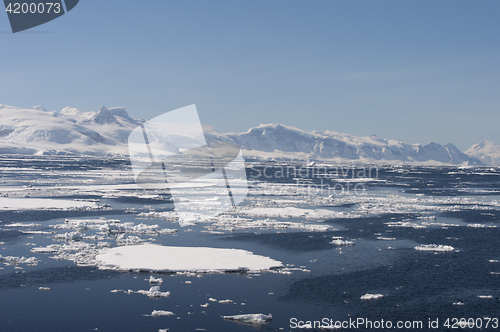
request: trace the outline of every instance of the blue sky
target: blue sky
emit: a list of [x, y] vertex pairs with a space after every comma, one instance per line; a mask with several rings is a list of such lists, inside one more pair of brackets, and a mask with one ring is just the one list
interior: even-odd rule
[[500, 1], [320, 1], [276, 0], [254, 1], [176, 1], [154, 0], [146, 1], [82, 0], [72, 11], [58, 19], [25, 32], [11, 34], [6, 13], [0, 15], [0, 103], [22, 107], [40, 104], [54, 111], [70, 105], [86, 111], [96, 111], [101, 105], [126, 107], [132, 117], [149, 118], [186, 105], [196, 104], [202, 121], [224, 132], [239, 132], [262, 123], [278, 122], [308, 130], [333, 130], [362, 136], [376, 134], [381, 137], [415, 143], [453, 143], [463, 150], [485, 138], [500, 144], [500, 38]]

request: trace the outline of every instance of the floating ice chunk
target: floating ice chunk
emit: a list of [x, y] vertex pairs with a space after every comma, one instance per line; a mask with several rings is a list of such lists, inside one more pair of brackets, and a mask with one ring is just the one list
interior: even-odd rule
[[249, 323], [254, 324], [263, 324], [273, 319], [271, 314], [267, 315], [260, 313], [258, 314], [245, 314], [239, 315], [225, 316], [221, 316], [225, 319], [228, 320], [232, 320]]
[[4, 226], [7, 227], [40, 227], [41, 225], [42, 224], [30, 223], [12, 223]]
[[214, 298], [209, 298], [208, 300], [212, 302], [218, 302], [218, 300]]
[[485, 299], [493, 299], [495, 298], [491, 295], [478, 295], [478, 298]]
[[24, 234], [30, 234], [45, 235], [57, 233], [53, 231], [46, 231], [28, 230], [21, 230], [20, 232]]
[[214, 233], [218, 230], [227, 231], [234, 231], [244, 229], [299, 229], [307, 231], [322, 232], [329, 231], [332, 227], [331, 225], [325, 225], [311, 224], [302, 222], [280, 221], [268, 218], [261, 220], [255, 220], [244, 218], [218, 217], [215, 222], [205, 227], [208, 228], [210, 233]]
[[359, 299], [364, 300], [378, 299], [384, 297], [384, 295], [382, 294], [372, 294], [366, 293], [368, 294], [365, 294]]
[[436, 220], [436, 216], [430, 215], [432, 216], [421, 216], [417, 217], [417, 219], [430, 220]]
[[218, 303], [229, 304], [227, 303], [231, 303], [235, 302], [229, 299], [224, 299], [226, 300], [219, 300]]
[[155, 278], [154, 276], [150, 276], [149, 281], [150, 284], [159, 284], [159, 285], [163, 284], [163, 279], [159, 277], [160, 278]]
[[165, 297], [169, 297], [171, 295], [170, 291], [165, 292], [161, 292], [159, 286], [154, 286], [147, 290], [139, 290], [135, 293], [143, 294], [153, 298]]
[[352, 241], [345, 240], [339, 239], [335, 239], [329, 243], [338, 246], [350, 245], [354, 245], [355, 243]]
[[455, 249], [454, 247], [446, 245], [441, 245], [431, 244], [429, 245], [425, 245], [415, 246], [414, 249], [420, 251], [426, 251], [441, 252], [445, 252], [454, 251]]
[[209, 306], [209, 303], [208, 302], [204, 304], [199, 305], [202, 307], [204, 307], [204, 308]]
[[54, 253], [59, 251], [61, 247], [60, 245], [53, 244], [45, 247], [40, 247], [32, 248], [30, 251], [34, 253]]
[[146, 240], [134, 235], [126, 235], [122, 233], [116, 237], [117, 244], [123, 246], [132, 246], [146, 242], [148, 240]]
[[37, 289], [41, 290], [46, 291], [50, 290], [50, 287], [40, 287]]
[[240, 213], [251, 216], [266, 217], [280, 217], [285, 218], [300, 217], [320, 219], [333, 218], [345, 218], [347, 215], [343, 212], [331, 211], [333, 210], [319, 209], [315, 210], [292, 207], [282, 207], [278, 208], [272, 207], [256, 207], [245, 210], [243, 208]]
[[54, 236], [54, 239], [61, 240], [65, 240], [70, 241], [70, 240], [74, 241], [78, 241], [83, 239], [83, 235], [81, 233], [77, 232], [69, 232], [62, 234], [58, 234]]
[[391, 241], [397, 240], [395, 239], [397, 238], [382, 237], [377, 237], [378, 240]]
[[31, 266], [36, 266], [39, 262], [38, 258], [34, 257], [27, 257], [29, 258], [22, 256], [23, 257], [9, 256], [4, 256], [0, 255], [0, 261], [4, 261], [4, 265], [9, 265], [13, 264], [14, 265], [23, 264], [27, 264]]
[[455, 302], [457, 303], [453, 303], [453, 305], [459, 306], [463, 306], [465, 304], [461, 302]]
[[151, 316], [155, 317], [164, 316], [169, 316], [174, 315], [174, 313], [170, 311], [160, 310], [154, 310], [151, 314]]
[[468, 224], [467, 227], [476, 228], [495, 228], [498, 226], [494, 225], [489, 225], [474, 223], [476, 224]]
[[96, 259], [101, 262], [100, 269], [127, 270], [158, 271], [178, 271], [201, 272], [222, 272], [248, 270], [253, 271], [257, 271], [268, 270], [275, 267], [281, 267], [282, 263], [267, 257], [256, 255], [248, 251], [237, 249], [226, 249], [202, 247], [181, 247], [165, 246], [149, 244], [138, 245], [112, 248], [113, 249], [103, 249]]
[[64, 210], [87, 209], [95, 209], [99, 207], [93, 202], [81, 202], [75, 201], [54, 199], [40, 198], [16, 198], [0, 197], [0, 210]]

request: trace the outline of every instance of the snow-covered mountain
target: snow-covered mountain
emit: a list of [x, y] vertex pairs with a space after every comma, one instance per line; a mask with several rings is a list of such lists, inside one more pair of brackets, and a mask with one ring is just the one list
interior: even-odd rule
[[477, 144], [471, 146], [465, 153], [469, 155], [477, 158], [485, 164], [490, 165], [500, 166], [500, 145], [494, 143], [490, 141], [484, 140]]
[[252, 128], [246, 132], [237, 134], [233, 133], [226, 134], [243, 148], [247, 157], [251, 156], [273, 158], [327, 160], [342, 162], [350, 161], [365, 162], [383, 162], [396, 163], [405, 162], [454, 164], [483, 165], [478, 159], [467, 155], [458, 150], [453, 144], [442, 145], [432, 142], [424, 145], [420, 144], [413, 144], [383, 139], [375, 135], [362, 137], [331, 131], [319, 132], [315, 131], [310, 132], [293, 127], [279, 124], [268, 124]]
[[129, 117], [124, 108], [111, 108], [101, 107], [98, 112], [86, 112], [73, 108], [65, 108], [59, 112], [47, 110], [41, 106], [36, 106], [29, 109], [24, 109], [0, 104], [0, 153], [23, 154], [56, 154], [109, 155], [128, 154], [127, 141], [129, 133], [141, 123]]
[[[500, 146], [484, 141], [468, 150], [467, 154], [460, 151], [452, 144], [442, 145], [436, 143], [420, 144], [413, 144], [383, 139], [375, 135], [362, 137], [331, 131], [320, 132], [316, 131], [311, 132], [279, 124], [268, 124], [252, 128], [245, 132], [223, 134], [210, 127], [204, 127], [205, 135], [212, 146], [222, 142], [233, 142], [241, 146], [245, 158], [284, 160], [326, 160], [334, 162], [419, 163], [470, 165], [494, 164], [500, 161]], [[87, 112], [74, 108], [67, 107], [60, 111], [49, 111], [41, 106], [24, 109], [0, 104], [0, 154], [61, 154], [102, 156], [107, 155], [128, 155], [128, 135], [145, 120], [131, 119], [124, 108], [107, 108], [103, 106], [96, 112]]]

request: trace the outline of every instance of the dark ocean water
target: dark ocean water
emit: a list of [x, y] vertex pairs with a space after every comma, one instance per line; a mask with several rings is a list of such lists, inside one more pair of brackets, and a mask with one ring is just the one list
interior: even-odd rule
[[[92, 211], [0, 211], [0, 254], [4, 256], [37, 256], [41, 262], [36, 266], [21, 265], [23, 270], [0, 263], [0, 331], [157, 331], [162, 328], [172, 331], [295, 331], [300, 322], [330, 320], [342, 322], [365, 320], [355, 329], [366, 331], [393, 331], [398, 321], [419, 327], [400, 329], [412, 331], [499, 330], [500, 321], [500, 231], [498, 227], [467, 227], [467, 223], [499, 227], [499, 209], [500, 171], [492, 168], [419, 167], [399, 167], [379, 167], [375, 181], [365, 181], [367, 193], [383, 197], [396, 193], [402, 197], [421, 197], [425, 198], [462, 197], [482, 202], [481, 208], [465, 199], [454, 211], [436, 210], [433, 214], [436, 223], [455, 224], [462, 226], [388, 227], [389, 222], [420, 222], [422, 214], [416, 211], [368, 215], [358, 218], [340, 218], [324, 221], [338, 229], [325, 232], [284, 231], [251, 229], [219, 234], [203, 233], [204, 225], [182, 228], [170, 222], [162, 227], [179, 228], [178, 234], [161, 236], [156, 243], [184, 246], [202, 246], [245, 249], [297, 267], [303, 266], [311, 272], [295, 271], [291, 274], [263, 273], [257, 275], [236, 273], [218, 274], [204, 274], [199, 276], [101, 271], [94, 267], [80, 267], [69, 261], [51, 259], [49, 254], [31, 254], [29, 242], [40, 246], [52, 243], [51, 235], [22, 234], [18, 228], [9, 229], [6, 224], [16, 222], [35, 222], [42, 225], [40, 230], [50, 230], [50, 225], [64, 218], [104, 217], [149, 224], [168, 223], [159, 219], [144, 219], [124, 211], [129, 208], [163, 211], [172, 210], [172, 205], [149, 198], [129, 197], [103, 198], [96, 194], [62, 192], [59, 198], [100, 199], [100, 204], [108, 204], [112, 209]], [[126, 161], [74, 159], [53, 160], [41, 158], [33, 160], [4, 158], [0, 164], [6, 170], [2, 175], [6, 186], [40, 185], [57, 187], [65, 184], [64, 174], [75, 171], [73, 183], [88, 172], [107, 170], [115, 172], [128, 169]], [[149, 289], [149, 275], [162, 276], [165, 282], [160, 288], [173, 294], [167, 298], [152, 299], [140, 294], [111, 293], [111, 290]], [[324, 173], [301, 177], [316, 184], [335, 183], [343, 179], [356, 177], [362, 166], [339, 173], [338, 167], [328, 167]], [[267, 324], [251, 325], [224, 320], [221, 316], [246, 313], [271, 313], [274, 319]], [[256, 166], [247, 170], [254, 186], [262, 180], [275, 185], [294, 183], [296, 176], [267, 178], [259, 175], [263, 169]], [[336, 211], [354, 211], [361, 203], [342, 201], [313, 206], [305, 199], [301, 207], [332, 209]], [[413, 248], [421, 244], [436, 244], [454, 246], [456, 252], [421, 252]], [[335, 247], [331, 243], [333, 235], [355, 240], [354, 246]], [[93, 180], [107, 184], [115, 182], [130, 183], [130, 178], [102, 179], [96, 175]], [[152, 310], [166, 310], [174, 312], [172, 316], [150, 317]], [[474, 326], [464, 327], [452, 323], [461, 319], [474, 319]], [[368, 294], [384, 294], [380, 299], [360, 300], [361, 295]], [[231, 299], [232, 303], [211, 302], [208, 298]], [[456, 206], [456, 200], [445, 203], [439, 201], [436, 206]], [[437, 328], [429, 328], [429, 321], [437, 321]], [[389, 241], [379, 240], [380, 235], [396, 239]], [[254, 191], [252, 203], [259, 199], [259, 193]], [[16, 173], [8, 169], [22, 168], [27, 170]], [[352, 323], [344, 330], [354, 330]], [[50, 287], [45, 292], [38, 287]], [[321, 331], [318, 327], [308, 331]]]

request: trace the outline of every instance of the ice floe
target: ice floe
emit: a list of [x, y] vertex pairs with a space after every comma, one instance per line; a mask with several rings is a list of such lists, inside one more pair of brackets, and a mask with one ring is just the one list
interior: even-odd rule
[[0, 197], [0, 210], [71, 210], [94, 209], [98, 208], [97, 204], [93, 202], [86, 202], [70, 200], [63, 200], [47, 198], [20, 198]]
[[338, 236], [332, 237], [334, 239], [329, 243], [338, 246], [348, 246], [356, 244], [352, 241], [347, 240], [343, 240], [343, 237]]
[[308, 209], [292, 207], [256, 207], [248, 209], [242, 209], [238, 211], [239, 213], [255, 217], [279, 217], [284, 218], [301, 217], [309, 219], [320, 219], [342, 217], [346, 217], [346, 213], [323, 209]]
[[377, 237], [378, 240], [389, 241], [394, 241], [397, 239], [395, 238], [383, 237], [379, 236], [381, 237]]
[[3, 264], [9, 266], [9, 265], [13, 265], [26, 264], [30, 266], [35, 266], [39, 263], [39, 259], [36, 257], [27, 257], [21, 256], [23, 257], [11, 256], [4, 256], [0, 255], [0, 262], [3, 262]]
[[146, 295], [153, 298], [165, 297], [169, 297], [171, 295], [170, 291], [163, 292], [160, 290], [160, 286], [154, 286], [147, 290], [139, 290], [134, 293], [136, 293]]
[[491, 295], [478, 295], [478, 298], [485, 299], [493, 299], [495, 298]]
[[497, 225], [478, 224], [476, 223], [474, 224], [468, 224], [467, 227], [476, 228], [497, 228]]
[[233, 320], [247, 323], [256, 324], [263, 324], [272, 320], [272, 315], [270, 314], [266, 315], [261, 313], [257, 314], [244, 314], [238, 315], [222, 316], [224, 319], [229, 320]]
[[28, 227], [26, 228], [33, 227], [37, 227], [41, 226], [41, 224], [31, 223], [13, 223], [5, 225], [5, 227]]
[[235, 301], [228, 299], [224, 299], [226, 300], [219, 300], [218, 303], [227, 304], [232, 303]]
[[205, 226], [210, 232], [227, 231], [233, 231], [247, 229], [276, 229], [280, 230], [287, 229], [296, 229], [313, 232], [323, 232], [334, 229], [331, 225], [322, 225], [303, 222], [281, 221], [269, 218], [255, 220], [247, 218], [241, 218], [237, 217], [233, 218], [224, 216], [215, 219], [210, 225]]
[[179, 271], [202, 272], [254, 271], [261, 271], [281, 267], [282, 263], [267, 257], [256, 255], [248, 251], [237, 249], [226, 249], [202, 247], [181, 247], [165, 246], [149, 244], [138, 245], [103, 249], [96, 258], [100, 263], [100, 269], [125, 270], [156, 271], [167, 271], [172, 272]]
[[455, 251], [455, 248], [451, 246], [446, 245], [442, 245], [430, 244], [429, 245], [425, 245], [415, 246], [414, 249], [419, 251], [423, 251], [442, 252], [446, 252]]
[[159, 277], [157, 278], [153, 277], [155, 276], [150, 276], [149, 280], [148, 278], [147, 280], [148, 280], [150, 284], [156, 284], [160, 285], [163, 284], [163, 279]]
[[363, 295], [359, 298], [362, 300], [366, 300], [377, 299], [384, 297], [384, 295], [382, 294], [370, 294], [368, 293]]
[[160, 310], [154, 310], [151, 314], [151, 316], [155, 317], [164, 316], [170, 316], [175, 315], [174, 313], [170, 311]]

